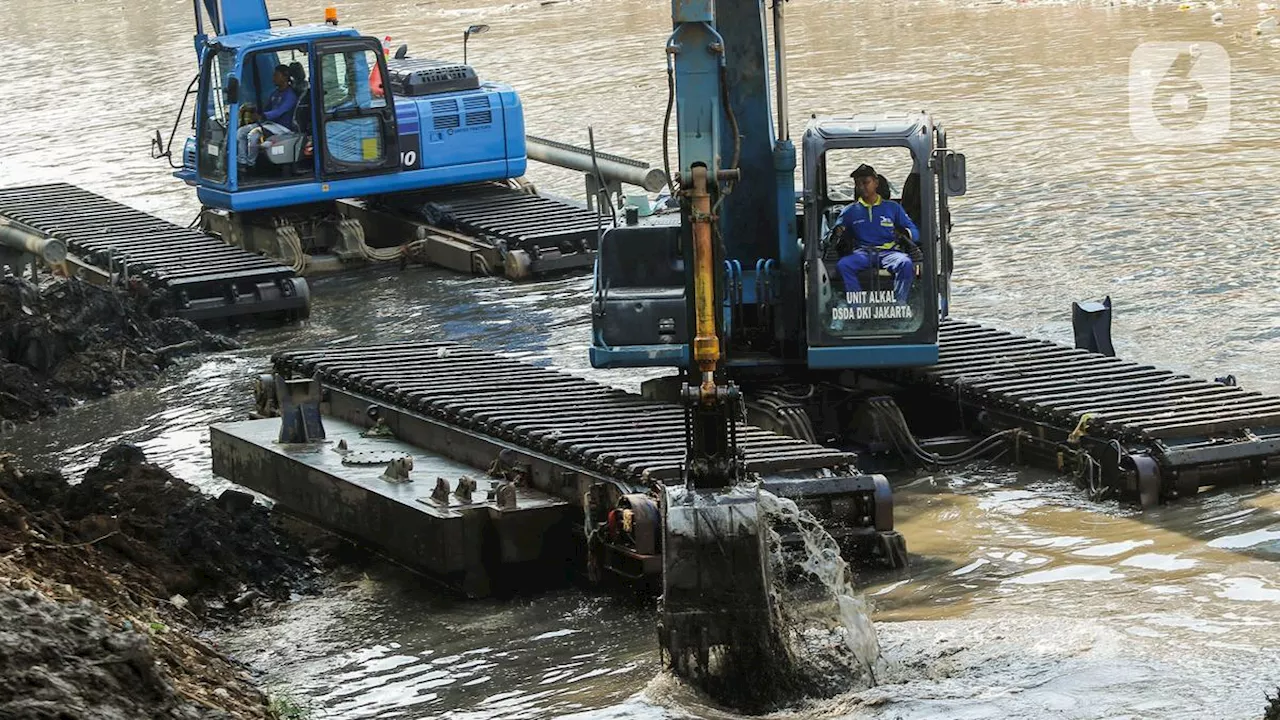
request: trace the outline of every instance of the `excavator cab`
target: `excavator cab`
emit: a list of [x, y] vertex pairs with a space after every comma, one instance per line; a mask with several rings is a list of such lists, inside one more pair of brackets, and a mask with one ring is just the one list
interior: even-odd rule
[[[830, 369], [919, 366], [938, 362], [938, 320], [946, 315], [952, 266], [947, 198], [964, 193], [964, 158], [945, 148], [945, 132], [924, 113], [816, 119], [803, 137], [804, 206], [803, 233], [804, 237], [807, 359], [809, 367]], [[836, 232], [841, 212], [864, 213], [896, 236], [893, 241], [872, 245], [860, 244], [851, 233]], [[879, 203], [898, 203], [903, 212], [875, 212], [857, 197], [850, 171], [862, 165], [871, 165], [879, 176]], [[915, 242], [900, 228], [912, 224], [919, 231]], [[895, 216], [908, 218], [909, 223], [890, 220]]]
[[[406, 47], [389, 59], [381, 40], [337, 24], [337, 17], [327, 13], [325, 24], [294, 25], [286, 18], [270, 18], [264, 0], [193, 0], [196, 20], [195, 45], [201, 68], [178, 114], [181, 119], [190, 96], [195, 95], [194, 134], [187, 140], [176, 176], [195, 188], [204, 208], [200, 226], [245, 247], [269, 251], [276, 246], [280, 213], [303, 219], [302, 236], [333, 235], [318, 225], [334, 215], [330, 206], [338, 199], [380, 197], [477, 182], [504, 181], [524, 174], [526, 162], [523, 108], [513, 88], [502, 83], [483, 82], [470, 65], [408, 56]], [[168, 147], [157, 133], [152, 155], [172, 159]], [[331, 238], [317, 240], [320, 246], [332, 245]]]
[[[315, 182], [317, 177], [329, 181], [400, 171], [401, 161], [394, 98], [376, 88], [373, 81], [385, 75], [385, 60], [378, 40], [326, 27], [312, 32], [316, 36], [296, 38], [284, 33], [268, 39], [234, 36], [210, 43], [201, 66], [195, 148], [194, 179], [206, 204], [236, 206], [230, 198], [246, 191]], [[277, 89], [288, 92], [293, 101], [286, 114], [269, 118], [271, 97]], [[285, 68], [285, 88], [276, 88], [277, 68]], [[310, 192], [310, 184], [293, 191]]]
[[[945, 132], [925, 114], [816, 119], [803, 135], [803, 191], [796, 230], [802, 253], [792, 266], [781, 257], [754, 258], [749, 255], [726, 258], [720, 300], [730, 368], [842, 369], [919, 366], [937, 363], [939, 321], [947, 312], [952, 261], [948, 197], [964, 194], [964, 157], [947, 149]], [[593, 291], [593, 342], [590, 354], [593, 367], [684, 367], [690, 361], [686, 237], [679, 226], [657, 225], [611, 229], [601, 240]], [[883, 248], [857, 259], [861, 266], [847, 276], [840, 264], [857, 251], [849, 235], [839, 239], [832, 231], [840, 212], [857, 201], [850, 171], [861, 164], [872, 164], [883, 177], [881, 196], [900, 205], [918, 230], [918, 259], [900, 284]], [[740, 233], [732, 237], [735, 249], [745, 243]]]

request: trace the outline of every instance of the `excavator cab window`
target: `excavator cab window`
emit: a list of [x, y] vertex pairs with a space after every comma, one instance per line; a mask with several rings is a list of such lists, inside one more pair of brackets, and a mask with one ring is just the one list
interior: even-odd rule
[[319, 122], [318, 135], [323, 152], [322, 170], [326, 177], [397, 170], [400, 161], [393, 103], [390, 94], [381, 92], [374, 82], [385, 76], [385, 65], [379, 42], [372, 39], [360, 39], [317, 44], [319, 81]]
[[[829, 150], [825, 158], [825, 181], [821, 200], [823, 221], [822, 264], [828, 287], [817, 310], [817, 320], [834, 341], [871, 336], [911, 334], [919, 329], [929, 308], [926, 298], [931, 257], [931, 227], [922, 227], [903, 206], [903, 193], [916, 169], [916, 160], [905, 146]], [[874, 170], [875, 197], [860, 200], [855, 170], [861, 172], [864, 165]], [[918, 179], [914, 189], [918, 193]]]
[[201, 72], [198, 127], [197, 161], [199, 174], [202, 179], [217, 184], [225, 184], [228, 179], [228, 141], [234, 131], [230, 116], [231, 105], [226, 90], [234, 65], [235, 57], [233, 51], [225, 50], [207, 53]]
[[[254, 186], [313, 179], [315, 174], [315, 161], [312, 142], [311, 90], [307, 72], [309, 53], [306, 45], [260, 51], [248, 55], [244, 64], [238, 134], [239, 186]], [[286, 91], [292, 97], [288, 104], [280, 106]], [[283, 87], [277, 86], [277, 74], [281, 75]], [[282, 106], [288, 110], [282, 114], [278, 111]]]

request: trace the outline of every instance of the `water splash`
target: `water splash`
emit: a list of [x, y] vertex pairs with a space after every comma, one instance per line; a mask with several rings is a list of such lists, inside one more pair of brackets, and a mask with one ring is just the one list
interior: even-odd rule
[[700, 491], [678, 486], [666, 488], [663, 615], [660, 631], [670, 669], [717, 703], [749, 712], [768, 712], [807, 698], [824, 698], [874, 684], [881, 649], [864, 600], [851, 586], [849, 569], [836, 542], [817, 518], [792, 501], [770, 494], [753, 481], [722, 490]]
[[[798, 656], [815, 669], [848, 663], [846, 652], [851, 655], [855, 667], [863, 669], [870, 684], [875, 685], [875, 671], [881, 660], [879, 641], [864, 597], [853, 588], [848, 564], [841, 555], [839, 546], [817, 518], [791, 500], [760, 489], [758, 497], [763, 516], [770, 520], [769, 535], [776, 599], [782, 622], [788, 625], [789, 634], [802, 639], [802, 647], [796, 648]], [[788, 564], [778, 526], [790, 526], [802, 540], [805, 555], [798, 563], [799, 569], [819, 582], [826, 595], [825, 602], [805, 603], [786, 582]], [[829, 613], [834, 604], [834, 617]]]

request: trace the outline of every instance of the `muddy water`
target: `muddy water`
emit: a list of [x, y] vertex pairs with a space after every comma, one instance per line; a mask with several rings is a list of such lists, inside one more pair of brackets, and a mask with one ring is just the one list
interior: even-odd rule
[[[1275, 255], [1280, 224], [1280, 157], [1276, 151], [1280, 48], [1274, 36], [1254, 36], [1255, 4], [1223, 7], [1225, 25], [1210, 24], [1210, 10], [1022, 3], [908, 3], [805, 0], [788, 6], [793, 128], [813, 112], [925, 107], [948, 125], [952, 144], [968, 153], [971, 194], [957, 205], [955, 315], [1066, 341], [1070, 301], [1111, 294], [1116, 303], [1115, 336], [1121, 355], [1205, 376], [1233, 373], [1249, 388], [1280, 393], [1280, 265]], [[887, 658], [898, 664], [883, 687], [797, 708], [795, 717], [1258, 717], [1264, 690], [1280, 681], [1280, 495], [1267, 488], [1234, 490], [1140, 516], [1116, 505], [1087, 503], [1062, 480], [996, 467], [901, 481], [898, 515], [914, 556], [908, 573], [866, 577]], [[227, 640], [228, 646], [266, 671], [265, 679], [320, 709], [316, 717], [536, 717], [577, 712], [594, 717], [723, 716], [657, 670], [651, 611], [628, 602], [567, 591], [506, 603], [460, 603], [390, 567], [346, 578], [340, 592], [282, 609], [280, 622]], [[154, 386], [89, 405], [4, 438], [4, 448], [79, 466], [113, 440], [136, 441], [176, 472], [215, 491], [225, 483], [209, 475], [206, 425], [243, 415], [249, 407], [249, 380], [276, 347], [447, 336], [586, 374], [588, 278], [577, 277], [521, 286], [413, 269], [316, 281], [314, 317], [306, 328], [248, 334], [244, 350], [181, 365]], [[0, 5], [0, 183], [67, 180], [185, 224], [197, 213], [194, 196], [145, 155], [149, 133], [167, 126], [194, 69], [185, 3], [47, 0]], [[344, 21], [427, 54], [458, 54], [462, 28], [481, 21], [494, 29], [469, 45], [481, 74], [513, 83], [523, 95], [530, 131], [581, 143], [590, 124], [603, 148], [656, 161], [665, 87], [661, 47], [669, 28], [667, 4], [617, 0], [570, 0], [558, 3], [357, 0], [340, 5]], [[1138, 143], [1128, 131], [1127, 58], [1139, 43], [1166, 39], [1221, 44], [1232, 60], [1232, 128], [1224, 142], [1184, 147]], [[535, 181], [562, 194], [578, 193], [578, 177], [535, 167]], [[319, 6], [293, 0], [272, 5], [299, 23], [319, 16]], [[632, 389], [645, 375], [617, 372], [592, 375]]]

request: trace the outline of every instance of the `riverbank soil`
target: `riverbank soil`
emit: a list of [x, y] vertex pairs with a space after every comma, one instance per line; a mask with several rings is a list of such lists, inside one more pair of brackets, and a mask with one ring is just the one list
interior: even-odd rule
[[25, 470], [11, 455], [0, 454], [0, 718], [100, 719], [129, 718], [271, 718], [267, 701], [248, 673], [197, 634], [258, 607], [314, 589], [318, 562], [266, 509], [234, 490], [215, 499], [147, 461], [139, 448], [123, 445], [108, 450], [78, 484], [72, 485], [58, 472]]
[[239, 346], [234, 340], [205, 331], [189, 321], [172, 315], [169, 306], [141, 283], [122, 289], [103, 288], [73, 279], [55, 280], [38, 286], [23, 278], [0, 278], [0, 420], [23, 422], [50, 415], [81, 400], [95, 398], [151, 380], [178, 356], [194, 352], [231, 349]]

